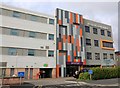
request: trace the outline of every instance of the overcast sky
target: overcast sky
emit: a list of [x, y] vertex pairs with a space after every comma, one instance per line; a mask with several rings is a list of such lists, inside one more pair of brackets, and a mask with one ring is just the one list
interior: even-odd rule
[[111, 0], [108, 2], [77, 2], [79, 1], [75, 2], [62, 2], [66, 0], [60, 0], [56, 2], [54, 0], [50, 1], [52, 0], [44, 0], [44, 2], [43, 2], [40, 0], [28, 0], [30, 1], [26, 0], [27, 1], [23, 0], [4, 0], [3, 2], [6, 4], [21, 8], [24, 8], [29, 10], [36, 11], [42, 13], [50, 14], [51, 15], [55, 15], [55, 9], [57, 8], [61, 8], [63, 9], [72, 11], [83, 15], [84, 17], [85, 18], [100, 22], [107, 24], [112, 26], [112, 30], [114, 42], [114, 46], [117, 51], [118, 49], [118, 3], [116, 2], [110, 2]]

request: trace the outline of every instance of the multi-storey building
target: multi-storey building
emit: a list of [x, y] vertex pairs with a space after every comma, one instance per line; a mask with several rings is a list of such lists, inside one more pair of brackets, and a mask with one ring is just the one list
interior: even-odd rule
[[84, 19], [82, 15], [77, 13], [60, 9], [56, 9], [56, 17], [52, 16], [23, 9], [13, 7], [4, 5], [1, 5], [0, 8], [0, 42], [1, 40], [0, 47], [0, 51], [1, 49], [0, 56], [0, 65], [2, 68], [2, 72], [0, 75], [9, 76], [11, 76], [15, 74], [18, 75], [18, 72], [24, 72], [25, 74], [25, 78], [28, 79], [28, 78], [32, 79], [39, 78], [39, 71], [41, 74], [41, 78], [48, 77], [58, 77], [73, 76], [74, 72], [77, 70], [81, 70], [84, 68], [100, 66], [112, 66], [115, 64], [114, 61], [114, 53], [113, 42], [111, 26], [97, 22], [85, 19]]
[[2, 70], [4, 76], [11, 76], [14, 74], [18, 75], [18, 72], [25, 72], [25, 78], [30, 78], [30, 79], [38, 77], [38, 73], [41, 72], [41, 78], [46, 77], [56, 77], [56, 35], [55, 18], [52, 16], [51, 16], [44, 14], [30, 11], [22, 9], [4, 5], [0, 5], [0, 38], [1, 42], [0, 44], [0, 48], [2, 51], [0, 57], [0, 64], [5, 67]]
[[60, 9], [57, 9], [56, 14], [56, 26], [57, 44], [57, 64], [56, 69], [57, 67], [57, 77], [61, 76], [63, 77], [69, 75], [71, 77], [76, 70], [80, 70], [84, 68], [93, 67], [100, 66], [98, 67], [107, 66], [114, 66], [114, 57], [115, 57], [114, 53], [113, 42], [111, 26], [104, 24], [96, 22], [90, 20], [84, 19], [82, 15], [73, 12]]
[[114, 58], [115, 60], [114, 56], [115, 57], [114, 51], [115, 49], [113, 47], [113, 39], [111, 27], [112, 26], [101, 23], [85, 19], [84, 20], [84, 29], [85, 45], [86, 59], [86, 63], [85, 67], [103, 66], [111, 66], [115, 65]]

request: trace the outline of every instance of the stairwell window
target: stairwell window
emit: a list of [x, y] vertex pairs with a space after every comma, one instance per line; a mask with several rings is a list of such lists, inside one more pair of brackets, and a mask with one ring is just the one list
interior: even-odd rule
[[20, 18], [21, 14], [20, 12], [14, 11], [13, 12], [13, 17]]
[[28, 49], [28, 56], [34, 56], [35, 54], [35, 50], [31, 49]]
[[54, 51], [50, 50], [48, 52], [48, 57], [54, 57]]
[[10, 31], [10, 35], [18, 36], [19, 34], [19, 30], [15, 29], [11, 29]]
[[30, 30], [29, 35], [29, 37], [34, 38], [36, 37], [36, 33], [35, 32], [31, 32]]
[[15, 48], [8, 48], [8, 55], [16, 55], [17, 53], [17, 49]]
[[49, 40], [54, 40], [54, 34], [49, 34]]
[[54, 26], [54, 19], [49, 19], [49, 24], [53, 24]]

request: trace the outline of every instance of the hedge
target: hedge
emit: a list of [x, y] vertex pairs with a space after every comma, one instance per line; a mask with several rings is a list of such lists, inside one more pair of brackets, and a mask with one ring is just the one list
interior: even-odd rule
[[[96, 80], [101, 79], [105, 79], [116, 78], [120, 78], [120, 67], [112, 68], [102, 68], [96, 67], [98, 68], [91, 68], [92, 71], [93, 69], [92, 79]], [[82, 79], [86, 80], [89, 80], [90, 78], [90, 76], [88, 72], [84, 72], [86, 73], [80, 73], [79, 78], [79, 79], [84, 80]]]

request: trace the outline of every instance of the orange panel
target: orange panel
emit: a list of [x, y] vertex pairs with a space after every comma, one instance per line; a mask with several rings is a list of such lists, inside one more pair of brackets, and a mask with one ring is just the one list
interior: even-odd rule
[[76, 23], [78, 23], [78, 14], [76, 12]]
[[79, 39], [77, 37], [76, 42], [76, 46], [80, 47], [78, 46], [80, 46], [79, 43]]
[[62, 48], [62, 43], [60, 41], [58, 44], [58, 49], [61, 50]]
[[116, 50], [114, 48], [104, 47], [103, 46], [103, 42], [110, 42], [110, 43], [114, 41], [108, 40], [104, 40], [100, 39], [100, 45], [102, 49], [110, 50], [114, 50], [112, 51]]
[[63, 21], [59, 20], [58, 23], [60, 25], [63, 23], [61, 22]]
[[80, 37], [82, 37], [82, 28], [80, 28]]
[[67, 36], [63, 35], [63, 40], [64, 44], [66, 41], [66, 37]]
[[76, 25], [76, 29], [78, 29], [78, 25]]
[[80, 53], [80, 47], [78, 46], [77, 48]]
[[68, 61], [66, 62], [70, 62], [70, 55], [68, 55]]
[[80, 62], [80, 59], [78, 59], [78, 62]]
[[76, 59], [74, 59], [74, 62], [76, 62]]
[[83, 65], [86, 65], [86, 59], [83, 60]]
[[83, 23], [83, 16], [80, 16], [80, 19], [82, 25]]
[[71, 41], [72, 45], [74, 42], [74, 38], [75, 37], [71, 36]]
[[76, 51], [74, 51], [74, 56], [76, 56]]
[[72, 12], [70, 12], [70, 24], [72, 24], [73, 23]]
[[56, 76], [58, 79], [59, 75], [59, 65], [57, 65], [56, 68]]

